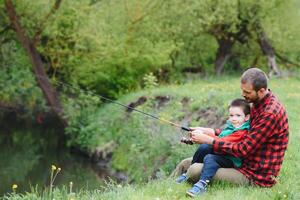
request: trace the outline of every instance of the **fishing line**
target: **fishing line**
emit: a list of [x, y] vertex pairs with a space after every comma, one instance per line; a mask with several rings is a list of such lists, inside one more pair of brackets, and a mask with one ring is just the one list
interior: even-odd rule
[[[72, 86], [72, 85], [56, 80], [51, 80], [47, 77], [46, 77], [39, 75], [34, 75], [39, 79], [43, 80], [47, 80], [50, 82], [54, 82], [54, 84], [72, 89], [76, 91], [77, 90], [84, 92], [88, 94], [91, 94], [107, 101], [120, 106], [128, 109], [129, 110], [135, 111], [148, 117], [170, 125], [180, 129], [183, 131], [193, 131], [189, 127], [183, 126], [165, 119], [143, 111], [135, 108], [131, 106], [128, 106], [119, 102], [103, 96], [95, 93], [91, 91], [80, 89], [82, 88]], [[181, 142], [188, 144], [193, 144], [193, 143], [189, 138], [183, 137], [181, 138]], [[15, 110], [12, 108], [4, 108], [4, 109], [0, 107], [1, 110]], [[49, 109], [53, 108], [53, 107], [45, 105], [45, 107]]]
[[[192, 130], [188, 127], [182, 126], [176, 123], [170, 121], [163, 118], [161, 118], [149, 113], [147, 113], [143, 111], [130, 106], [128, 106], [119, 102], [103, 96], [95, 93], [91, 91], [80, 89], [82, 88], [75, 87], [69, 84], [56, 80], [52, 80], [55, 84], [67, 87], [73, 89], [85, 92], [93, 95], [110, 102], [112, 103], [137, 112], [141, 114], [145, 115], [149, 117], [157, 120], [161, 122], [166, 123], [170, 125], [181, 129], [182, 130], [186, 131], [190, 131]], [[36, 75], [38, 79], [51, 80], [47, 77], [45, 77], [40, 75]]]
[[[182, 128], [180, 132], [181, 132], [181, 137], [180, 141], [184, 143], [192, 145], [194, 143], [191, 140], [191, 139], [185, 137], [183, 131], [188, 131]], [[0, 105], [0, 110], [8, 112], [18, 112], [16, 113], [21, 112], [16, 109], [14, 108], [9, 108], [1, 106]], [[43, 119], [38, 119], [38, 116], [37, 119], [36, 119], [38, 123], [42, 123], [46, 119], [41, 118]], [[82, 126], [86, 126], [87, 125], [80, 122], [82, 121], [77, 121], [78, 124]], [[51, 107], [46, 105], [42, 105], [46, 108], [50, 110], [51, 110]], [[40, 122], [39, 121], [39, 120], [43, 120]]]

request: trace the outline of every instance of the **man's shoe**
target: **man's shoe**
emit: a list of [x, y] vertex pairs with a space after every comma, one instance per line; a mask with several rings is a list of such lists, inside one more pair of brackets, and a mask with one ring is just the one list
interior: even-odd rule
[[195, 184], [193, 186], [190, 190], [186, 192], [187, 195], [191, 197], [194, 197], [205, 193], [206, 191], [206, 183], [203, 183], [199, 181], [200, 182], [198, 182]]
[[176, 183], [180, 183], [178, 184], [185, 182], [188, 178], [185, 173], [181, 175], [176, 179]]

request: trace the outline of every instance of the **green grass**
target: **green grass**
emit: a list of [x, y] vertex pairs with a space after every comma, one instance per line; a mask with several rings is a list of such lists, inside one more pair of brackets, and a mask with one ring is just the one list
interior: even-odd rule
[[[113, 156], [112, 164], [115, 168], [126, 172], [137, 184], [122, 186], [115, 184], [108, 185], [105, 189], [101, 188], [93, 191], [80, 191], [75, 194], [76, 199], [149, 199], [155, 200], [166, 199], [186, 199], [185, 192], [192, 186], [188, 184], [178, 185], [171, 179], [167, 179], [168, 175], [180, 160], [193, 154], [194, 147], [186, 146], [179, 143], [180, 131], [174, 128], [143, 116], [138, 113], [132, 113], [128, 116], [117, 106], [111, 104], [103, 107], [98, 114], [101, 131], [97, 137], [99, 146], [111, 140], [115, 140], [119, 144]], [[300, 98], [300, 80], [296, 78], [287, 78], [283, 79], [272, 79], [269, 86], [285, 106], [289, 115], [290, 135], [289, 145], [277, 184], [272, 188], [246, 187], [237, 186], [227, 183], [216, 182], [210, 187], [208, 192], [202, 199], [270, 199], [300, 199], [300, 148], [297, 143], [300, 139], [300, 108], [299, 104]], [[150, 100], [137, 108], [179, 123], [186, 112], [194, 113], [199, 108], [217, 107], [220, 115], [225, 115], [228, 102], [233, 98], [240, 97], [239, 78], [235, 77], [223, 77], [217, 81], [210, 79], [191, 82], [186, 84], [160, 87], [150, 91], [142, 91], [125, 96], [118, 101], [125, 103], [135, 101], [141, 96], [147, 96]], [[4, 199], [47, 199], [47, 193], [43, 195], [34, 191], [25, 195], [17, 194], [8, 197]], [[171, 100], [163, 107], [156, 110], [154, 97], [159, 95], [170, 96]], [[68, 189], [56, 189], [53, 193], [55, 199], [69, 199]], [[180, 102], [186, 96], [192, 101], [184, 108]], [[205, 120], [198, 121], [193, 118], [190, 125], [205, 125]], [[159, 179], [153, 180], [148, 178], [154, 175]]]

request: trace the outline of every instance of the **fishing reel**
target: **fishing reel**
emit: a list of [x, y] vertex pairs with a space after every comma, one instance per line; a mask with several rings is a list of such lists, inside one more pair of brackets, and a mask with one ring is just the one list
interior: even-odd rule
[[[193, 145], [194, 143], [190, 138], [182, 137], [180, 141], [181, 142], [189, 145]], [[189, 131], [189, 132], [193, 130], [188, 127], [182, 126], [181, 129], [183, 131]]]
[[181, 142], [189, 145], [193, 145], [194, 143], [190, 138], [182, 137], [180, 141]]

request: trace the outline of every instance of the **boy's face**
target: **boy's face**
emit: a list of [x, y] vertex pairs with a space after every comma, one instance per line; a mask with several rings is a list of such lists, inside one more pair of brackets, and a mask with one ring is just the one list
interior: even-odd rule
[[234, 127], [238, 127], [240, 126], [249, 119], [249, 115], [246, 116], [242, 108], [240, 107], [230, 107], [229, 110], [229, 119], [228, 119], [232, 124]]

